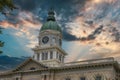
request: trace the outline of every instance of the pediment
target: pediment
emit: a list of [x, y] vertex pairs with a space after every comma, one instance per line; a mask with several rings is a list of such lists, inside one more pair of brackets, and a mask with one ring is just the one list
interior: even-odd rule
[[36, 70], [47, 68], [46, 66], [41, 63], [36, 61], [31, 58], [28, 59], [17, 67], [12, 71], [14, 72], [19, 71], [23, 71]]

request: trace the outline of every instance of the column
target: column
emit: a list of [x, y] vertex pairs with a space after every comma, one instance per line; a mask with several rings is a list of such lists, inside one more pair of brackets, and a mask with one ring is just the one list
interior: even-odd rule
[[53, 59], [56, 59], [56, 54], [55, 56], [56, 52], [57, 51], [53, 51]]
[[50, 52], [48, 50], [48, 61], [50, 58]]
[[37, 60], [37, 54], [34, 54], [34, 59]]

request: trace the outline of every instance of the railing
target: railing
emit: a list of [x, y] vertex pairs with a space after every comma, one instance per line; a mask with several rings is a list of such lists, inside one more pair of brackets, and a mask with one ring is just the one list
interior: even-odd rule
[[108, 57], [110, 58], [105, 58], [97, 59], [93, 59], [81, 61], [72, 62], [66, 63], [63, 65], [66, 66], [72, 65], [85, 64], [95, 63], [108, 62], [113, 62], [114, 60], [114, 58], [112, 57]]

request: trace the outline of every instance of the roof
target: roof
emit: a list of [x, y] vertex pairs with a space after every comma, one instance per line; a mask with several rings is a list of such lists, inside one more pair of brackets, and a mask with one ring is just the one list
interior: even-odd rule
[[65, 55], [67, 55], [67, 54], [61, 47], [57, 46], [52, 46], [44, 48], [37, 46], [31, 50], [37, 51], [38, 50], [43, 50], [48, 49], [46, 50], [51, 49], [57, 49], [58, 50]]
[[48, 13], [47, 21], [44, 23], [40, 30], [40, 31], [51, 30], [56, 30], [54, 31], [62, 32], [61, 28], [60, 27], [56, 21], [55, 16], [54, 18], [54, 14], [55, 14], [53, 10], [50, 10]]
[[[70, 65], [66, 65], [58, 67], [47, 67], [42, 64], [41, 63], [36, 61], [32, 59], [29, 59], [26, 61], [21, 65], [15, 69], [15, 70], [10, 72], [11, 71], [7, 72], [6, 72], [2, 74], [1, 72], [0, 76], [5, 75], [13, 74], [20, 73], [27, 73], [36, 72], [51, 71], [57, 72], [58, 71], [64, 71], [69, 70], [67, 71], [72, 70], [79, 70], [77, 69], [81, 70], [92, 69], [90, 70], [98, 69], [102, 69], [110, 67], [112, 67], [116, 70], [115, 71], [120, 73], [120, 69], [119, 65], [117, 61], [111, 60], [113, 58], [106, 58], [102, 60], [108, 59], [108, 61], [102, 62], [104, 61], [100, 62], [96, 62], [95, 64], [95, 62], [91, 63], [93, 62], [81, 64]], [[40, 70], [35, 70], [21, 71], [15, 71], [17, 69], [18, 69], [25, 64], [31, 61], [31, 60], [40, 65], [41, 66], [43, 66], [43, 68], [38, 69]]]
[[29, 63], [29, 62], [33, 62], [32, 61], [37, 64], [41, 67], [44, 68], [48, 68], [46, 66], [41, 63], [36, 61], [31, 58], [28, 59], [18, 66], [14, 69], [12, 70], [13, 72], [18, 70], [22, 67]]
[[57, 31], [62, 32], [61, 28], [59, 26], [56, 21], [50, 21], [52, 20], [48, 21], [45, 23], [43, 25], [40, 30], [41, 31], [49, 30], [53, 30]]

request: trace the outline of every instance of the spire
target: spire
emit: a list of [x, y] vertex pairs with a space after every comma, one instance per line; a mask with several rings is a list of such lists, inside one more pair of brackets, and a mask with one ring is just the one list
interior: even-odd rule
[[55, 14], [53, 9], [51, 8], [48, 13], [47, 21], [55, 21], [55, 17], [54, 16]]

